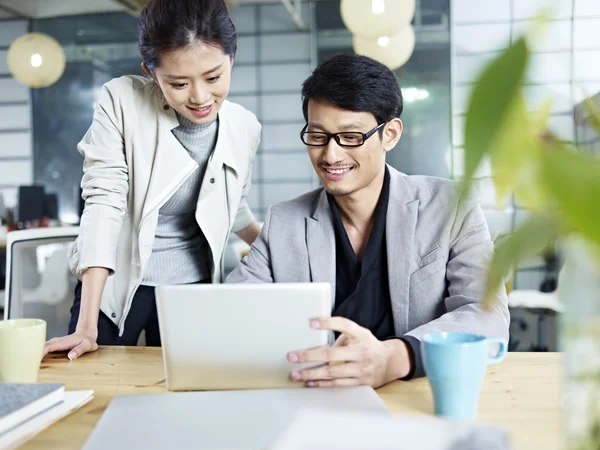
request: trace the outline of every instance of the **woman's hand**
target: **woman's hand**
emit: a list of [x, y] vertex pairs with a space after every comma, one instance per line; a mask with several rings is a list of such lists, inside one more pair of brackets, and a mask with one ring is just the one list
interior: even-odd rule
[[77, 325], [74, 333], [67, 336], [54, 338], [46, 342], [43, 355], [51, 352], [71, 350], [68, 354], [69, 359], [73, 360], [88, 352], [95, 351], [99, 348], [97, 344], [98, 330], [97, 325], [102, 293], [108, 276], [109, 270], [104, 267], [90, 267], [83, 273], [81, 293], [80, 310]]
[[99, 348], [96, 342], [97, 336], [97, 329], [93, 330], [87, 329], [77, 329], [73, 334], [66, 336], [53, 338], [46, 342], [44, 349], [44, 356], [50, 352], [70, 350], [67, 357], [71, 360], [74, 360], [85, 353], [95, 351]]

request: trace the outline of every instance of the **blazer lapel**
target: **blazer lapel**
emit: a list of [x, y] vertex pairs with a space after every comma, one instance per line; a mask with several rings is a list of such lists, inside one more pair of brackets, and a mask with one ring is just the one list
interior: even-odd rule
[[419, 202], [410, 191], [403, 175], [390, 167], [390, 194], [386, 222], [386, 234], [388, 273], [392, 310], [396, 335], [402, 335], [408, 331], [409, 303], [409, 282], [411, 257]]
[[[234, 222], [237, 211], [237, 205], [233, 204], [237, 201], [236, 195], [231, 194], [234, 190], [233, 187], [240, 183], [238, 172], [237, 164], [234, 153], [234, 148], [244, 145], [235, 141], [239, 132], [227, 113], [225, 108], [222, 108], [219, 115], [219, 133], [216, 147], [209, 164], [214, 171], [218, 173], [223, 167], [225, 176], [225, 185], [227, 197], [227, 203], [229, 214], [228, 224], [230, 229]], [[207, 181], [205, 177], [204, 183]]]
[[310, 273], [312, 282], [326, 282], [330, 283], [332, 290], [332, 305], [335, 305], [336, 277], [335, 244], [335, 237], [332, 218], [327, 199], [325, 190], [323, 190], [320, 195], [315, 209], [311, 216], [306, 218], [306, 235]]
[[[174, 110], [166, 104], [159, 103], [160, 112], [158, 116], [158, 137], [149, 186], [144, 204], [142, 217], [146, 217], [151, 212], [161, 205], [171, 194], [198, 166], [174, 135], [171, 130], [179, 126]], [[165, 111], [164, 107], [169, 107]]]
[[237, 211], [234, 204], [236, 196], [232, 194], [233, 188], [238, 182], [238, 178], [235, 159], [233, 153], [235, 146], [234, 136], [238, 136], [223, 107], [219, 113], [219, 130], [215, 148], [208, 163], [207, 169], [201, 185], [196, 211], [196, 219], [206, 238], [212, 251], [214, 268], [213, 275], [217, 273], [223, 250], [228, 237], [228, 233], [223, 233], [223, 229], [230, 229], [235, 219]]

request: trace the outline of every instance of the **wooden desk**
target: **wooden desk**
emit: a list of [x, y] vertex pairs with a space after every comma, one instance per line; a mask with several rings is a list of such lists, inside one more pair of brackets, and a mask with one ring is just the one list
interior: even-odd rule
[[[49, 428], [21, 447], [28, 450], [37, 449], [59, 448], [64, 450], [81, 448], [110, 401], [116, 395], [166, 392], [161, 352], [159, 348], [129, 347], [102, 347], [97, 351], [71, 363], [64, 354], [47, 356], [42, 362], [39, 382], [65, 382], [68, 390], [95, 389], [95, 398], [84, 407]], [[511, 433], [516, 450], [540, 449], [549, 450], [559, 449], [561, 433], [560, 387], [562, 375], [562, 355], [554, 353], [510, 353], [503, 363], [489, 368], [480, 398], [479, 420], [504, 427]], [[378, 393], [393, 413], [431, 414], [433, 409], [432, 397], [426, 378], [408, 382], [396, 382], [379, 389]]]

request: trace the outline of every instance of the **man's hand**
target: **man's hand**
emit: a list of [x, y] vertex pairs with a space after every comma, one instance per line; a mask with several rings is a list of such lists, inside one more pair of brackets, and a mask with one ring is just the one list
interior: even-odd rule
[[316, 329], [331, 330], [341, 333], [332, 347], [321, 347], [288, 353], [288, 361], [294, 363], [329, 363], [320, 367], [296, 371], [291, 374], [291, 378], [296, 381], [304, 381], [308, 387], [322, 387], [368, 385], [376, 388], [407, 375], [410, 371], [410, 358], [406, 343], [399, 339], [393, 339], [386, 341], [380, 341], [367, 329], [346, 318], [340, 317], [329, 317], [311, 321], [311, 327]]

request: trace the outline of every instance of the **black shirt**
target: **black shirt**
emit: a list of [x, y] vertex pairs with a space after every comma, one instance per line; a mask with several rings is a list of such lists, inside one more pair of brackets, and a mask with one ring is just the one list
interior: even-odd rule
[[331, 194], [327, 194], [333, 218], [336, 240], [336, 289], [335, 306], [332, 315], [345, 317], [370, 330], [379, 340], [384, 340], [394, 336], [394, 329], [390, 295], [389, 290], [385, 234], [387, 210], [389, 199], [389, 174], [386, 167], [383, 186], [378, 203], [375, 210], [373, 225], [363, 257], [362, 262], [357, 258], [342, 222], [340, 211], [334, 198]]
[[[328, 193], [327, 197], [332, 214], [336, 241], [336, 282], [335, 305], [332, 315], [345, 317], [370, 330], [377, 339], [382, 340], [396, 338], [391, 305], [388, 276], [386, 236], [386, 221], [390, 190], [390, 176], [386, 166], [382, 190], [375, 210], [373, 225], [361, 263], [356, 255], [343, 225], [339, 208], [333, 196]], [[407, 337], [403, 339], [408, 345], [412, 360], [420, 352], [418, 340]], [[414, 360], [412, 364], [413, 369], [406, 379], [416, 376]]]

